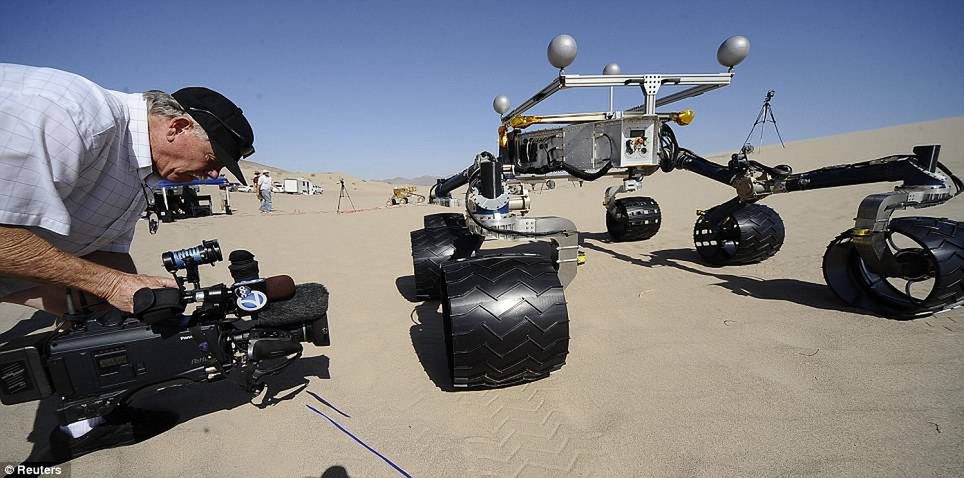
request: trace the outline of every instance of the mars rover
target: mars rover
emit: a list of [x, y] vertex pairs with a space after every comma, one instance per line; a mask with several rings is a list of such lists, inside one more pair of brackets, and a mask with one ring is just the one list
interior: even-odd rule
[[[563, 289], [575, 278], [577, 266], [585, 260], [578, 248], [578, 230], [571, 221], [558, 217], [529, 217], [530, 199], [522, 183], [560, 173], [590, 182], [608, 175], [623, 177], [622, 185], [605, 190], [607, 232], [613, 241], [641, 241], [655, 236], [661, 225], [660, 205], [651, 197], [619, 195], [635, 193], [647, 175], [683, 169], [734, 187], [737, 196], [702, 213], [693, 228], [696, 251], [708, 263], [719, 266], [757, 263], [777, 254], [784, 241], [784, 225], [778, 213], [758, 202], [771, 194], [879, 182], [902, 182], [892, 191], [868, 196], [859, 205], [854, 226], [831, 241], [822, 260], [827, 284], [844, 303], [895, 319], [915, 318], [954, 308], [964, 303], [964, 226], [952, 220], [922, 217], [890, 218], [896, 210], [928, 207], [944, 203], [964, 190], [964, 184], [939, 160], [940, 145], [916, 146], [911, 153], [796, 173], [786, 165], [768, 166], [748, 158], [748, 147], [733, 155], [727, 164], [714, 163], [679, 145], [669, 122], [687, 126], [693, 118], [692, 110], [656, 111], [678, 102], [731, 84], [733, 68], [749, 54], [749, 41], [740, 35], [729, 38], [718, 48], [717, 59], [727, 72], [707, 74], [622, 74], [617, 65], [607, 65], [603, 75], [574, 75], [564, 72], [577, 55], [575, 39], [559, 34], [548, 46], [548, 58], [560, 75], [512, 111], [507, 97], [497, 96], [492, 106], [501, 115], [498, 156], [482, 151], [467, 169], [436, 183], [429, 197], [434, 204], [465, 208], [465, 212], [426, 215], [423, 228], [410, 233], [417, 295], [421, 300], [441, 299], [446, 350], [454, 387], [498, 387], [540, 379], [563, 366], [568, 352], [568, 315]], [[532, 116], [525, 112], [564, 88], [640, 87], [645, 100], [642, 105], [622, 111], [575, 113]], [[480, 249], [489, 240], [534, 241], [548, 246], [544, 252], [494, 252]], [[467, 184], [464, 197], [452, 197], [452, 191]], [[532, 125], [562, 125], [546, 129], [526, 131]], [[672, 87], [677, 91], [658, 96]]]

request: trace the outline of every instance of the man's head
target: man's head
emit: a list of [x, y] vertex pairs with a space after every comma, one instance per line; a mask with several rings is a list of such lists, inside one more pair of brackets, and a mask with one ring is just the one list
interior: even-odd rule
[[206, 88], [192, 87], [179, 90], [172, 95], [157, 91], [143, 93], [148, 105], [151, 152], [156, 172], [167, 180], [184, 181], [205, 177], [218, 178], [220, 169], [226, 166], [241, 183], [246, 184], [238, 164], [239, 160], [253, 154], [253, 132], [239, 107], [223, 96]]
[[270, 172], [268, 170], [264, 170], [263, 172], [262, 170], [262, 174], [266, 176], [270, 176]]

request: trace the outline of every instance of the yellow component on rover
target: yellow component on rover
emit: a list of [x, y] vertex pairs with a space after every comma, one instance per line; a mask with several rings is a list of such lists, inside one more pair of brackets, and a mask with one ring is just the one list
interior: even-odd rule
[[533, 124], [541, 122], [542, 118], [537, 116], [515, 116], [509, 120], [509, 125], [514, 128], [519, 129], [523, 129]]
[[582, 265], [586, 263], [586, 256], [585, 252], [580, 250], [577, 254], [577, 265]]
[[688, 109], [676, 113], [672, 113], [671, 117], [673, 121], [682, 126], [690, 125], [695, 116], [695, 111]]

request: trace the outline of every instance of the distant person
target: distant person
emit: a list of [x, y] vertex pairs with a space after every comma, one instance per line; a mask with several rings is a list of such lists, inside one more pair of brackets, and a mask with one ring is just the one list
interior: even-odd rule
[[260, 193], [261, 205], [260, 209], [262, 213], [272, 213], [272, 183], [269, 170], [262, 171], [260, 180], [258, 184], [258, 189]]
[[259, 202], [261, 201], [260, 184], [260, 178], [261, 172], [256, 170], [253, 177], [252, 184], [256, 193], [256, 196]]

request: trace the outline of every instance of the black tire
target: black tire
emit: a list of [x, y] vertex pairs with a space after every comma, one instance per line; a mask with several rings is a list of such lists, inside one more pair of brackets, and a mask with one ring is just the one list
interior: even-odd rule
[[703, 214], [697, 221], [694, 228], [694, 242], [698, 253], [707, 262], [716, 266], [749, 264], [761, 262], [775, 255], [783, 245], [785, 234], [784, 224], [779, 215], [769, 207], [758, 204], [746, 204], [728, 214], [715, 213], [712, 209]]
[[443, 227], [466, 228], [466, 219], [464, 215], [459, 213], [437, 213], [435, 214], [428, 215], [423, 218], [425, 229]]
[[607, 209], [606, 220], [607, 230], [612, 240], [618, 242], [626, 242], [644, 240], [651, 238], [658, 232], [661, 224], [661, 213], [658, 203], [650, 197], [628, 197], [613, 201]]
[[823, 274], [828, 285], [837, 297], [849, 305], [867, 310], [882, 316], [895, 319], [913, 319], [956, 307], [964, 304], [964, 224], [945, 218], [905, 217], [892, 220], [888, 227], [888, 236], [898, 233], [916, 242], [919, 247], [909, 251], [925, 264], [917, 270], [927, 271], [925, 276], [914, 278], [913, 282], [933, 282], [925, 297], [908, 296], [909, 288], [902, 290], [893, 283], [907, 279], [883, 277], [869, 270], [853, 244], [850, 230], [841, 234], [829, 244], [823, 258]]
[[440, 288], [442, 277], [442, 264], [454, 257], [471, 257], [481, 245], [483, 238], [469, 233], [467, 229], [438, 227], [427, 229], [422, 229], [411, 232], [410, 236], [412, 246], [413, 266], [416, 285], [416, 296], [420, 301], [440, 298]]
[[552, 190], [556, 187], [556, 183], [552, 180], [548, 180], [547, 179], [546, 184], [547, 189]]
[[444, 268], [445, 278], [442, 294], [443, 322], [450, 375], [454, 387], [465, 388], [499, 387], [528, 382], [546, 377], [564, 365], [568, 352], [569, 334], [568, 313], [562, 286], [552, 265], [545, 258], [525, 256], [496, 256], [449, 262]]

